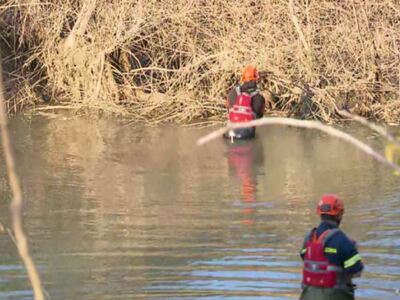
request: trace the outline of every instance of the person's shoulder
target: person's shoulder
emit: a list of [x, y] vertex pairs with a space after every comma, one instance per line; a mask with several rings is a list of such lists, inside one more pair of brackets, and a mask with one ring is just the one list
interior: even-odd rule
[[342, 229], [338, 228], [337, 231], [337, 235], [342, 238], [347, 240], [350, 241], [349, 237], [347, 235]]
[[261, 92], [262, 91], [257, 90], [257, 92], [254, 96], [254, 98], [262, 101], [265, 101], [265, 98]]
[[327, 230], [329, 230], [329, 232], [330, 238], [334, 238], [345, 239], [347, 238], [347, 235], [339, 228], [331, 228]]
[[305, 242], [311, 239], [311, 237], [316, 229], [316, 227], [312, 227], [314, 228], [307, 230], [304, 234], [304, 242]]
[[235, 87], [229, 90], [227, 98], [228, 98], [230, 103], [231, 103], [232, 106], [237, 96], [236, 87]]
[[350, 239], [342, 229], [337, 228], [333, 234], [330, 240], [330, 242], [337, 244], [338, 246], [345, 247], [353, 247], [355, 243], [355, 242]]
[[228, 95], [236, 95], [237, 94], [237, 90], [238, 86], [235, 86], [229, 90]]

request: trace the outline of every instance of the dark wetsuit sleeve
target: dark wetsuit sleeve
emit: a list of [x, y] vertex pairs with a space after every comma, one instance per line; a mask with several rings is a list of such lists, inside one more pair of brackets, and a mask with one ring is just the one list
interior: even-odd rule
[[256, 115], [256, 118], [259, 118], [263, 117], [265, 106], [265, 99], [263, 95], [259, 94], [256, 95], [252, 97], [252, 107], [253, 111]]
[[336, 265], [343, 266], [345, 273], [352, 275], [361, 272], [363, 269], [363, 265], [361, 261], [361, 257], [356, 248], [355, 243], [348, 238], [343, 232], [339, 232], [326, 243], [325, 248], [325, 254], [330, 262]]
[[228, 108], [234, 107], [233, 106], [235, 103], [237, 94], [235, 89], [231, 89], [229, 93], [227, 98], [227, 102]]
[[351, 241], [347, 238], [347, 242], [348, 246], [344, 248], [342, 254], [343, 252], [344, 269], [347, 274], [355, 274], [361, 272], [363, 269], [363, 265], [361, 259], [361, 257], [357, 250], [355, 246], [355, 242]]

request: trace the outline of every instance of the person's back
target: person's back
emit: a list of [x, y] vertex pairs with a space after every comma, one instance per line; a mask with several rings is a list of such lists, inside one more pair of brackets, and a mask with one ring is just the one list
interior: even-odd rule
[[318, 205], [317, 211], [321, 218], [321, 223], [307, 234], [300, 254], [304, 262], [303, 269], [303, 290], [300, 299], [305, 300], [311, 299], [316, 300], [320, 299], [341, 300], [354, 299], [354, 294], [355, 286], [352, 281], [353, 278], [359, 276], [363, 270], [363, 266], [354, 241], [350, 240], [346, 235], [339, 227], [344, 211], [344, 206], [341, 200], [333, 195], [324, 195]]
[[[257, 70], [251, 66], [247, 66], [244, 70], [242, 76], [242, 84], [234, 88], [228, 93], [227, 106], [229, 110], [229, 121], [235, 123], [247, 122], [262, 117], [264, 112], [265, 104], [265, 99], [258, 90], [257, 83], [259, 76]], [[245, 139], [254, 137], [255, 133], [255, 127], [251, 128], [242, 128], [231, 131], [231, 133], [236, 138], [240, 138]]]

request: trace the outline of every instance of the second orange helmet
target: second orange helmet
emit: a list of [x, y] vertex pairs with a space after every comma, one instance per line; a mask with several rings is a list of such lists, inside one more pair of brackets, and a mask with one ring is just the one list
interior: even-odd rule
[[247, 65], [244, 69], [242, 73], [242, 77], [241, 81], [244, 82], [252, 81], [254, 80], [258, 80], [259, 78], [259, 74], [256, 68], [250, 65]]

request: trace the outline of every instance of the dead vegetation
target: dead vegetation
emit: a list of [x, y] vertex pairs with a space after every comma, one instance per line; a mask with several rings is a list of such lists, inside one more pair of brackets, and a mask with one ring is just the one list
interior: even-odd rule
[[227, 91], [236, 83], [243, 65], [254, 64], [263, 72], [262, 89], [265, 94], [272, 93], [271, 110], [282, 115], [293, 115], [330, 121], [338, 116], [337, 109], [346, 109], [370, 119], [398, 123], [400, 115], [400, 4], [393, 0], [314, 1], [248, 0], [209, 1], [165, 0], [158, 1], [56, 0], [45, 2], [33, 0], [3, 0], [0, 6], [0, 39], [8, 55], [6, 65], [10, 73], [8, 81], [8, 110], [12, 112], [40, 104], [55, 105], [85, 112], [96, 110], [125, 115], [135, 121], [156, 123], [166, 121], [183, 123], [213, 117], [220, 119], [227, 117], [224, 105]]

